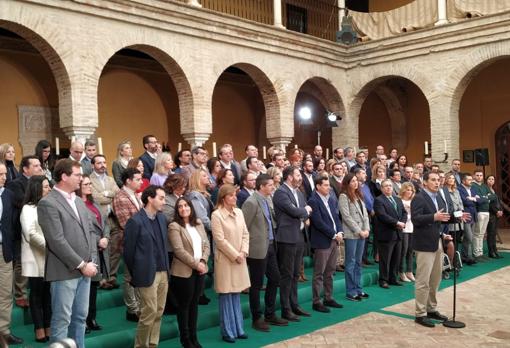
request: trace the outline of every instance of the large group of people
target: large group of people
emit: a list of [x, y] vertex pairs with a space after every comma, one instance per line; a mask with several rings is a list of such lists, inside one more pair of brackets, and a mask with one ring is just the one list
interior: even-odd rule
[[[176, 312], [182, 347], [201, 347], [197, 335], [198, 305], [207, 305], [210, 300], [204, 293], [205, 277], [212, 277], [218, 298], [221, 338], [229, 343], [248, 338], [243, 326], [241, 293], [248, 292], [253, 329], [270, 332], [272, 326], [285, 326], [312, 315], [300, 306], [298, 283], [306, 280], [303, 257], [310, 254], [313, 259], [312, 296], [314, 311], [325, 313], [342, 306], [333, 287], [334, 272], [345, 272], [345, 300], [360, 302], [369, 298], [362, 281], [363, 267], [377, 261], [379, 268], [379, 286], [386, 289], [415, 281], [416, 323], [429, 327], [448, 318], [437, 310], [436, 294], [443, 272], [443, 254], [447, 254], [457, 271], [461, 264], [455, 259], [453, 240], [459, 241], [463, 264], [470, 265], [500, 257], [497, 248], [497, 222], [506, 208], [495, 191], [495, 177], [476, 169], [473, 174], [461, 172], [459, 160], [455, 159], [446, 173], [428, 157], [421, 163], [410, 164], [405, 156], [392, 148], [388, 155], [380, 144], [371, 160], [367, 149], [356, 151], [351, 147], [334, 149], [332, 159], [325, 158], [318, 144], [310, 155], [297, 147], [285, 151], [278, 147], [268, 148], [269, 162], [260, 161], [257, 146], [246, 145], [246, 157], [240, 162], [235, 160], [232, 145], [222, 145], [216, 158], [201, 146], [180, 150], [173, 156], [161, 146], [154, 135], [143, 136], [144, 154], [133, 158], [131, 142], [125, 141], [120, 144], [109, 175], [107, 157], [99, 153], [95, 141], [71, 142], [69, 158], [57, 158], [49, 142], [43, 139], [37, 144], [34, 155], [23, 156], [17, 169], [13, 145], [0, 144], [0, 338], [10, 344], [23, 343], [10, 330], [12, 304], [30, 309], [37, 342], [54, 342], [68, 337], [74, 339], [78, 347], [85, 347], [85, 333], [103, 329], [96, 319], [96, 300], [98, 289], [107, 291], [119, 287], [119, 266], [124, 263], [123, 299], [126, 307], [126, 320], [137, 322], [135, 347], [158, 346], [162, 315], [166, 312]], [[280, 297], [280, 316], [275, 312], [278, 290]], [[488, 257], [484, 256], [483, 242], [487, 234]], [[260, 292], [265, 291], [262, 309]]]

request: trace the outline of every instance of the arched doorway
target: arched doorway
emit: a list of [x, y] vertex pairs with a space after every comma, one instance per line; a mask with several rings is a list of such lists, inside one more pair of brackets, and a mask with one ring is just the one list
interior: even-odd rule
[[[343, 102], [338, 92], [331, 82], [321, 77], [314, 77], [305, 81], [301, 86], [296, 96], [294, 112], [294, 141], [288, 146], [293, 147], [297, 146], [302, 149], [307, 153], [312, 153], [315, 146], [320, 144], [323, 148], [323, 157], [328, 153], [332, 157], [332, 128], [337, 126], [337, 121], [332, 121], [328, 119], [328, 114], [333, 114], [339, 117], [343, 117], [345, 113]], [[302, 114], [304, 109], [308, 109], [311, 115], [309, 119], [303, 119]]]
[[[133, 155], [137, 156], [143, 153], [142, 137], [147, 134], [155, 135], [166, 149], [176, 154], [179, 142], [184, 149], [186, 146], [180, 130], [180, 115], [182, 111], [181, 103], [183, 98], [191, 98], [191, 93], [187, 93], [187, 83], [183, 74], [176, 63], [168, 55], [156, 48], [142, 45], [137, 45], [122, 49], [115, 53], [104, 67], [99, 81], [98, 92], [98, 103], [99, 125], [96, 131], [97, 137], [102, 137], [104, 146], [104, 152], [110, 162], [115, 159], [117, 146], [121, 141], [130, 140], [133, 148]], [[192, 106], [190, 102], [185, 104]]]
[[430, 114], [428, 101], [419, 87], [411, 81], [405, 78], [397, 76], [385, 76], [372, 81], [362, 88], [356, 99], [362, 98], [359, 116], [359, 147], [368, 149], [373, 153], [377, 145], [383, 145], [387, 153], [393, 148], [397, 148], [399, 153], [407, 155], [409, 163], [422, 162], [424, 154], [424, 141], [430, 142], [431, 135], [430, 130]]
[[[510, 122], [506, 122], [496, 131], [495, 138], [496, 152], [497, 174], [496, 173], [499, 198], [508, 206], [510, 206]], [[510, 214], [507, 212], [500, 221], [500, 225], [507, 228], [510, 227]]]
[[252, 144], [259, 148], [259, 156], [262, 160], [262, 146], [271, 146], [267, 140], [266, 119], [279, 118], [279, 105], [274, 86], [265, 73], [254, 65], [246, 63], [237, 63], [226, 68], [219, 77], [215, 85], [212, 98], [212, 110], [213, 132], [206, 145], [212, 157], [212, 142], [216, 143], [218, 151], [221, 145], [227, 143], [233, 146], [235, 157], [240, 160], [245, 157], [244, 149], [247, 145]]

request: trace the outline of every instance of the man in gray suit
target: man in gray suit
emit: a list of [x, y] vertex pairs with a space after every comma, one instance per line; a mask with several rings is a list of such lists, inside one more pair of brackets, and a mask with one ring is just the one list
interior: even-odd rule
[[298, 315], [303, 316], [311, 316], [305, 311], [299, 306], [297, 296], [297, 285], [303, 256], [305, 239], [304, 238], [304, 221], [307, 220], [312, 210], [311, 206], [306, 205], [304, 195], [299, 189], [302, 182], [302, 177], [299, 168], [290, 166], [284, 169], [282, 179], [284, 182], [276, 191], [273, 198], [276, 220], [277, 224], [276, 237], [278, 250], [277, 254], [281, 278], [280, 281], [280, 297], [282, 317], [290, 321], [299, 321]]
[[[269, 200], [274, 188], [274, 183], [270, 175], [264, 174], [260, 174], [256, 180], [256, 191], [249, 197], [246, 200], [242, 207], [243, 213], [250, 237], [250, 246], [247, 261], [249, 269], [251, 286], [249, 292], [250, 298], [250, 308], [252, 316], [252, 326], [255, 330], [266, 332], [270, 331], [269, 324], [280, 326], [284, 326], [289, 325], [287, 321], [276, 316], [275, 311], [276, 297], [280, 279], [274, 239], [274, 229], [276, 225]], [[260, 291], [263, 284], [265, 274], [268, 280], [265, 295], [265, 320], [262, 320], [262, 313], [260, 309]]]
[[84, 348], [85, 323], [88, 311], [90, 283], [91, 279], [97, 272], [97, 252], [94, 234], [94, 228], [88, 211], [82, 200], [75, 195], [75, 190], [79, 188], [81, 178], [79, 162], [68, 159], [64, 159], [56, 163], [54, 170], [54, 177], [56, 184], [53, 190], [38, 203], [38, 215], [39, 223], [43, 231], [47, 246], [45, 280], [51, 282], [52, 307], [51, 330], [50, 341], [55, 342], [67, 337], [74, 339], [79, 348]]

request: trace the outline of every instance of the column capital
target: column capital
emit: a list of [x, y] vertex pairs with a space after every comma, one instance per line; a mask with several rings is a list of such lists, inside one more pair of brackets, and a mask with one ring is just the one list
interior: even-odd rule
[[195, 146], [202, 146], [209, 138], [211, 134], [212, 133], [184, 133], [182, 135], [186, 142], [188, 142], [192, 147]]
[[96, 131], [96, 127], [84, 126], [70, 126], [68, 127], [63, 127], [62, 130], [66, 136], [70, 139], [75, 138], [75, 140], [80, 142], [84, 144], [88, 138], [89, 140], [95, 132]]
[[275, 137], [271, 138], [268, 138], [269, 142], [274, 146], [279, 148], [285, 152], [287, 147], [291, 142], [293, 138], [291, 137]]
[[197, 1], [199, 0], [186, 0], [186, 4], [197, 7], [202, 7], [202, 5]]

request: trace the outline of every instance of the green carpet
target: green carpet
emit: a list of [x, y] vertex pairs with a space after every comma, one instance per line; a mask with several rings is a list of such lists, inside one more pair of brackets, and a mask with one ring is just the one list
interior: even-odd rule
[[[301, 335], [371, 312], [391, 313], [384, 312], [383, 308], [414, 298], [414, 289], [413, 284], [409, 283], [402, 287], [392, 287], [389, 291], [376, 286], [378, 274], [376, 265], [363, 269], [363, 282], [364, 290], [370, 294], [370, 298], [359, 303], [347, 301], [345, 297], [345, 290], [344, 273], [335, 274], [334, 287], [335, 299], [345, 306], [341, 309], [332, 309], [331, 313], [321, 313], [312, 311], [311, 269], [311, 261], [307, 258], [305, 271], [310, 281], [299, 284], [299, 299], [303, 308], [313, 314], [310, 318], [304, 318], [298, 323], [292, 323], [286, 327], [272, 327], [271, 333], [262, 333], [252, 329], [247, 295], [241, 295], [242, 306], [245, 319], [245, 329], [250, 339], [239, 342], [243, 347], [258, 347]], [[122, 298], [122, 289], [110, 290], [112, 291], [98, 290], [98, 310], [97, 321], [103, 326], [103, 330], [86, 335], [86, 348], [132, 347], [137, 323], [125, 321], [125, 309]], [[199, 340], [204, 347], [224, 347], [225, 343], [221, 339], [220, 335], [217, 296], [208, 281], [207, 295], [211, 300], [208, 306], [199, 306]], [[29, 311], [14, 307], [12, 321], [12, 332], [25, 339], [25, 346], [42, 347], [47, 345], [36, 343], [33, 339], [33, 329]], [[462, 282], [498, 269], [510, 265], [510, 253], [501, 253], [505, 258], [478, 264], [470, 267], [465, 265], [457, 282]], [[161, 331], [160, 347], [179, 347], [178, 330], [175, 316], [164, 315]], [[453, 286], [453, 279], [442, 281], [441, 288]], [[409, 319], [413, 318], [413, 313], [409, 313]], [[441, 309], [448, 314], [448, 308]], [[279, 299], [276, 306], [279, 308]]]

